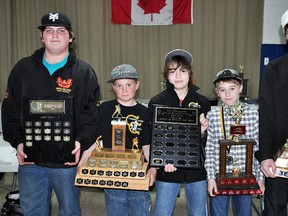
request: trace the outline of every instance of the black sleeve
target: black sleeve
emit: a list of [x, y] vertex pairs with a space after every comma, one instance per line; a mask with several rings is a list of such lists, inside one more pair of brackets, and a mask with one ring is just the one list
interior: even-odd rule
[[81, 115], [81, 119], [78, 119], [78, 121], [82, 121], [77, 129], [75, 140], [80, 142], [81, 144], [81, 150], [85, 151], [87, 149], [92, 145], [93, 145], [97, 137], [96, 132], [97, 116], [97, 112], [99, 105], [100, 91], [100, 87], [98, 83], [98, 80], [95, 73], [91, 67], [91, 71], [90, 75], [86, 78], [86, 81], [85, 86], [82, 86], [88, 90], [86, 91], [87, 95], [83, 95], [83, 104], [81, 104], [82, 108], [81, 110], [83, 110]]
[[272, 159], [274, 152], [272, 145], [273, 145], [273, 138], [275, 135], [274, 133], [276, 129], [275, 120], [275, 110], [274, 103], [275, 99], [273, 94], [274, 84], [272, 72], [273, 72], [272, 65], [274, 64], [268, 64], [265, 68], [265, 72], [260, 84], [259, 103], [259, 151], [256, 152], [255, 155], [259, 162], [266, 159]]
[[15, 71], [16, 65], [13, 70], [11, 72], [9, 76], [6, 90], [6, 94], [4, 99], [2, 103], [1, 112], [2, 121], [3, 135], [4, 140], [8, 142], [15, 148], [21, 143], [23, 143], [23, 130], [21, 124], [21, 117], [20, 119], [21, 113], [21, 82], [18, 81], [22, 78], [18, 75], [16, 75], [16, 69]]

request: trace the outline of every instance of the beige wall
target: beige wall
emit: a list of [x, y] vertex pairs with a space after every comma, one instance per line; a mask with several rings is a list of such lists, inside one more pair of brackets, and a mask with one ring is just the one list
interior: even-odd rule
[[36, 27], [40, 22], [42, 15], [51, 11], [62, 11], [70, 17], [76, 37], [74, 46], [79, 57], [92, 65], [96, 72], [101, 86], [102, 99], [109, 99], [114, 97], [110, 87], [106, 82], [109, 77], [110, 69], [119, 64], [126, 63], [134, 65], [140, 73], [141, 86], [138, 98], [150, 98], [161, 90], [163, 59], [167, 52], [176, 48], [182, 48], [191, 52], [194, 58], [194, 78], [200, 88], [200, 92], [208, 97], [214, 97], [212, 81], [216, 73], [223, 68], [234, 68], [238, 70], [240, 64], [245, 66], [244, 72], [249, 79], [248, 86], [248, 94], [252, 98], [257, 98], [259, 83], [260, 58], [262, 35], [262, 24], [264, 0], [194, 0], [194, 24], [166, 26], [137, 26], [117, 25], [111, 24], [111, 0], [0, 0], [0, 96], [0, 101], [4, 97], [7, 79], [11, 69], [20, 58], [32, 54], [34, 50], [42, 46], [39, 37], [39, 31]]

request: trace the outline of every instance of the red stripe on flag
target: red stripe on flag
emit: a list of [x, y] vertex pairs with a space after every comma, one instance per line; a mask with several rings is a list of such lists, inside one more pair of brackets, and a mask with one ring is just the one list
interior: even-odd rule
[[122, 24], [131, 24], [131, 0], [112, 0], [112, 5], [111, 3], [112, 11], [112, 15], [111, 19], [112, 23], [117, 24], [121, 23]]
[[182, 23], [193, 23], [192, 19], [192, 9], [193, 5], [192, 4], [192, 0], [173, 0], [173, 24]]

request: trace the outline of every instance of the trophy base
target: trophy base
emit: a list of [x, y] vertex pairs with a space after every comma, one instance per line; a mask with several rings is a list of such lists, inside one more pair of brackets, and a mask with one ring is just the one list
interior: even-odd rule
[[243, 173], [240, 173], [239, 176], [235, 176], [231, 173], [229, 173], [224, 176], [219, 176], [219, 174], [216, 175], [216, 180], [218, 191], [217, 195], [234, 195], [257, 194], [261, 194], [261, 191], [256, 181], [256, 179], [254, 175], [250, 175], [248, 176]]
[[216, 195], [246, 195], [261, 194], [261, 191], [258, 186], [254, 185], [256, 186], [244, 186], [240, 187], [238, 186], [234, 188], [232, 187], [218, 187], [218, 193], [217, 191]]
[[276, 174], [274, 174], [278, 177], [284, 178], [288, 178], [288, 152], [286, 148], [284, 148], [282, 153], [281, 153], [280, 157], [277, 158], [275, 162], [276, 168], [277, 166], [276, 170]]
[[144, 164], [138, 163], [138, 167], [133, 168], [131, 164], [125, 164], [125, 167], [117, 166], [118, 167], [105, 166], [105, 167], [98, 164], [94, 166], [87, 166], [87, 164], [80, 168], [80, 170], [79, 175], [84, 176], [100, 177], [113, 178], [122, 178], [141, 179], [145, 179], [147, 167], [148, 167], [148, 163], [145, 162]]
[[143, 156], [142, 151], [137, 152], [133, 152], [130, 150], [118, 150], [116, 151], [109, 148], [103, 148], [100, 150], [96, 151], [96, 150], [92, 152], [91, 157], [101, 158], [104, 159], [104, 158], [107, 159], [111, 158], [115, 159], [119, 159], [136, 160], [143, 160]]
[[216, 174], [216, 180], [217, 184], [222, 185], [220, 186], [233, 185], [252, 185], [256, 184], [256, 179], [254, 175], [252, 175], [248, 176], [243, 173], [240, 173], [239, 176], [235, 176], [231, 173], [228, 173], [224, 176], [219, 176], [219, 174]]
[[276, 174], [275, 174], [277, 177], [288, 178], [288, 169], [287, 168], [283, 168], [277, 167], [276, 170]]
[[149, 178], [146, 177], [146, 173], [148, 165], [148, 163], [144, 161], [142, 151], [134, 153], [130, 150], [120, 151], [112, 151], [112, 149], [104, 148], [100, 151], [94, 150], [86, 163], [81, 167], [79, 172], [76, 176], [75, 181], [75, 185], [78, 186], [96, 187], [105, 188], [123, 189], [136, 190], [149, 190]]
[[149, 178], [141, 179], [142, 180], [138, 179], [118, 178], [114, 178], [98, 177], [85, 176], [77, 175], [75, 181], [75, 185], [77, 186], [96, 187], [109, 189], [108, 188], [118, 189], [133, 190], [143, 190], [148, 191], [149, 189]]

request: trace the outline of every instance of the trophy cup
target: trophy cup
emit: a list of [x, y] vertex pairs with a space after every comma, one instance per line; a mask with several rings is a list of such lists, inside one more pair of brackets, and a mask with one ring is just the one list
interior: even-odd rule
[[230, 111], [229, 116], [235, 121], [234, 125], [231, 125], [230, 128], [230, 136], [232, 136], [232, 140], [236, 142], [239, 142], [240, 140], [240, 135], [245, 135], [246, 131], [246, 127], [245, 126], [240, 124], [242, 117], [243, 113], [243, 109], [242, 104], [238, 101], [229, 106]]
[[285, 143], [281, 150], [279, 150], [276, 156], [276, 162], [275, 160], [276, 170], [276, 175], [277, 177], [288, 178], [288, 138]]

